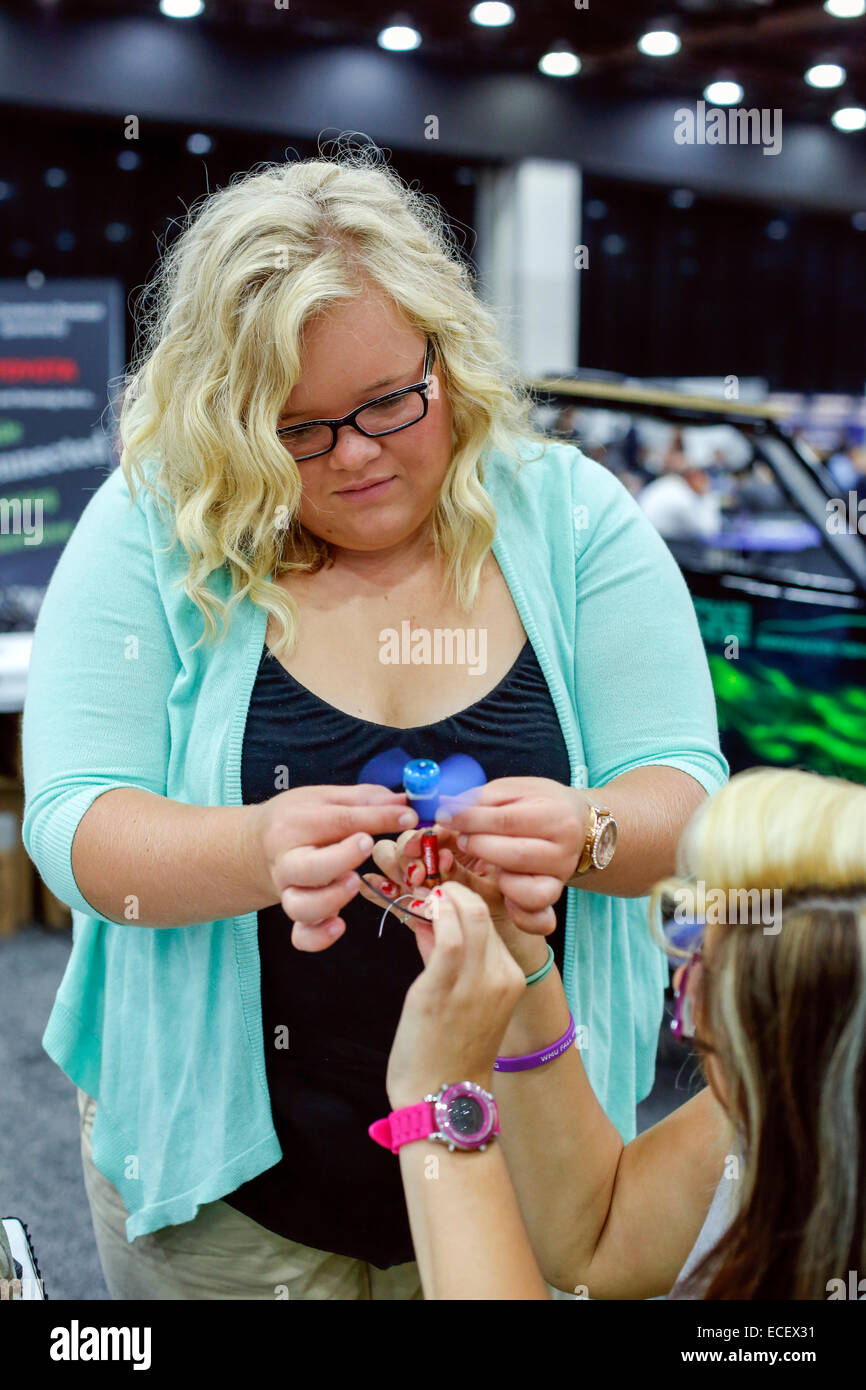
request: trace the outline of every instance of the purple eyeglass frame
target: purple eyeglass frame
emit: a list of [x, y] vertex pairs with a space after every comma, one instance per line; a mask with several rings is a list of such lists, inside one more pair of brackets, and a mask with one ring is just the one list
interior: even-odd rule
[[675, 1003], [674, 1016], [671, 1023], [671, 1031], [676, 1038], [683, 1040], [695, 1040], [693, 1011], [691, 1001], [688, 995], [688, 983], [694, 967], [702, 958], [702, 950], [698, 949], [689, 956], [680, 983], [679, 989], [674, 991]]

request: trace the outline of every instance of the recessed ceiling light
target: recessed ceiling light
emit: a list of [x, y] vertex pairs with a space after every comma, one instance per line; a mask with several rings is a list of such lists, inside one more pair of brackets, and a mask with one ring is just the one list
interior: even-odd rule
[[205, 9], [203, 0], [160, 0], [159, 8], [162, 14], [171, 18], [182, 19], [198, 17]]
[[470, 12], [470, 21], [478, 25], [488, 27], [497, 27], [511, 24], [515, 17], [515, 12], [511, 5], [497, 2], [497, 0], [485, 0], [485, 2], [476, 4]]
[[861, 211], [853, 214], [851, 218], [852, 226], [859, 231], [866, 231], [866, 211]]
[[410, 51], [419, 47], [422, 41], [420, 33], [412, 27], [405, 25], [392, 25], [382, 30], [377, 37], [377, 42], [380, 47], [389, 51]]
[[619, 234], [615, 233], [608, 233], [602, 240], [601, 245], [604, 252], [610, 255], [622, 255], [628, 247], [625, 238]]
[[186, 146], [189, 153], [196, 155], [206, 154], [212, 149], [212, 140], [208, 135], [200, 132], [192, 133], [187, 139]]
[[806, 83], [817, 88], [834, 88], [842, 85], [846, 78], [846, 69], [836, 64], [817, 64], [808, 69], [804, 75]]
[[866, 11], [866, 0], [825, 0], [823, 8], [828, 13], [834, 17], [841, 18], [854, 18], [862, 16]]
[[679, 188], [671, 191], [668, 201], [670, 205], [678, 209], [687, 209], [694, 205], [695, 199], [695, 195], [692, 190], [684, 188]]
[[67, 181], [67, 176], [65, 171], [56, 167], [52, 167], [45, 171], [44, 181], [48, 187], [57, 188], [64, 186]]
[[734, 105], [742, 99], [744, 92], [742, 87], [738, 82], [721, 80], [710, 83], [704, 90], [703, 95], [705, 99], [715, 105], [722, 106]]
[[854, 132], [866, 128], [866, 110], [860, 107], [846, 107], [838, 110], [831, 115], [831, 122], [835, 128], [844, 132]]
[[669, 56], [678, 52], [681, 47], [681, 42], [678, 36], [671, 31], [661, 30], [654, 30], [644, 34], [639, 38], [637, 45], [640, 51], [649, 56]]
[[123, 150], [117, 156], [116, 162], [121, 169], [128, 171], [138, 168], [141, 162], [139, 154], [133, 150]]
[[570, 77], [579, 73], [581, 69], [581, 61], [566, 41], [558, 41], [552, 45], [550, 50], [543, 55], [538, 64], [540, 71], [546, 75], [556, 77]]

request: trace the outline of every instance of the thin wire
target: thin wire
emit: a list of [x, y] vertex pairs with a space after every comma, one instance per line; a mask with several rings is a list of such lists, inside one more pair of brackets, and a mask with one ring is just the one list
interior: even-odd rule
[[415, 893], [407, 893], [395, 899], [393, 903], [388, 905], [385, 910], [380, 921], [380, 926], [378, 936], [381, 938], [386, 918], [396, 904], [405, 898], [414, 899]]

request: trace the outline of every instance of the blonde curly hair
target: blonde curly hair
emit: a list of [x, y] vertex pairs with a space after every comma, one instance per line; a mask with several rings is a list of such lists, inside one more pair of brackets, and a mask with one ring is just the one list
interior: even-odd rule
[[[190, 557], [182, 585], [205, 619], [200, 641], [224, 638], [232, 607], [246, 596], [276, 617], [278, 636], [275, 647], [293, 650], [299, 614], [288, 592], [269, 580], [290, 571], [315, 571], [328, 560], [329, 546], [302, 528], [298, 516], [303, 486], [297, 465], [275, 432], [280, 411], [301, 374], [301, 338], [306, 321], [372, 286], [387, 294], [409, 323], [432, 339], [453, 418], [453, 455], [431, 523], [437, 551], [446, 558], [446, 579], [464, 610], [471, 608], [495, 529], [494, 507], [483, 485], [485, 452], [494, 447], [519, 460], [519, 439], [547, 442], [530, 424], [531, 397], [502, 346], [496, 315], [481, 303], [438, 203], [405, 184], [376, 149], [340, 148], [332, 156], [258, 167], [193, 206], [140, 303], [140, 347], [126, 380], [120, 420], [121, 464], [131, 495], [142, 485], [170, 512], [173, 544], [179, 541]], [[208, 585], [209, 575], [225, 565], [231, 572], [231, 597], [226, 604]]]

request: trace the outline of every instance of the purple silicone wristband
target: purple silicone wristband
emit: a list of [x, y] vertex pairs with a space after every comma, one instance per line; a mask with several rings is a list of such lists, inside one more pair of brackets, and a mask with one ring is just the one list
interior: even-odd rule
[[570, 1014], [570, 1024], [564, 1035], [554, 1043], [541, 1051], [516, 1057], [497, 1057], [494, 1063], [494, 1070], [502, 1072], [518, 1072], [534, 1068], [546, 1064], [566, 1052], [574, 1042], [576, 1034], [576, 1028], [573, 1016]]

